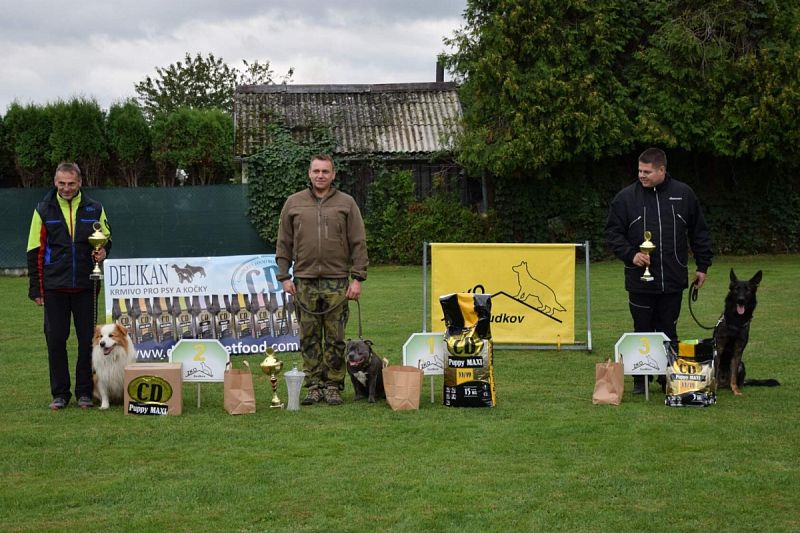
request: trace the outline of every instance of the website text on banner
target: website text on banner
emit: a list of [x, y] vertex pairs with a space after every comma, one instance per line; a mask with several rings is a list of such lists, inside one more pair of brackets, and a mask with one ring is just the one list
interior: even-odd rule
[[146, 259], [109, 259], [104, 262], [105, 322], [118, 322], [127, 327], [136, 346], [139, 361], [166, 361], [175, 343], [181, 339], [218, 339], [231, 356], [264, 353], [270, 346], [277, 352], [299, 351], [299, 327], [295, 319], [293, 299], [284, 294], [282, 286], [276, 279], [277, 267], [274, 255], [244, 255], [221, 257], [189, 257]]
[[445, 325], [441, 316], [434, 311], [439, 309], [439, 297], [445, 294], [463, 292], [483, 292], [492, 295], [492, 312], [491, 323], [492, 337], [496, 343], [571, 344], [575, 343], [575, 246], [571, 244], [509, 244], [431, 243], [431, 329], [435, 332], [445, 331]]

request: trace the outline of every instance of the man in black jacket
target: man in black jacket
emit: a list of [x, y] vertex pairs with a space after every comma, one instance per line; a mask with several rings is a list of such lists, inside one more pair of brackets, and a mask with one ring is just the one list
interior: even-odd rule
[[[44, 308], [44, 330], [47, 344], [52, 398], [50, 409], [59, 410], [65, 408], [71, 397], [71, 384], [66, 344], [70, 331], [70, 318], [74, 321], [78, 347], [75, 382], [75, 393], [79, 407], [86, 408], [93, 406], [93, 394], [91, 350], [97, 294], [96, 285], [90, 278], [94, 262], [104, 260], [110, 247], [110, 229], [102, 205], [81, 193], [81, 175], [79, 167], [73, 163], [61, 163], [55, 173], [54, 186], [37, 205], [34, 211], [28, 240], [27, 253], [29, 281], [29, 298]], [[95, 222], [109, 240], [103, 249], [95, 250], [87, 240], [93, 232]]]
[[[690, 246], [696, 266], [693, 284], [700, 288], [705, 280], [707, 270], [713, 261], [712, 245], [707, 226], [696, 195], [689, 186], [671, 177], [666, 171], [667, 162], [665, 152], [656, 148], [648, 148], [638, 158], [638, 180], [621, 190], [612, 202], [605, 230], [607, 244], [617, 258], [625, 263], [625, 287], [629, 294], [629, 306], [636, 332], [662, 332], [673, 340], [677, 340], [676, 326], [680, 312], [684, 289], [688, 288], [688, 263]], [[645, 231], [649, 231], [655, 250], [649, 255], [640, 251], [640, 245], [645, 239]], [[634, 394], [644, 394], [645, 384], [644, 376], [634, 376]], [[645, 268], [649, 268], [652, 280], [642, 279]]]

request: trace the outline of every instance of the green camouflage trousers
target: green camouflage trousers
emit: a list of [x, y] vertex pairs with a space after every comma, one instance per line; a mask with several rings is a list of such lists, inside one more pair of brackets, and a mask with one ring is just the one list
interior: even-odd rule
[[318, 279], [295, 279], [297, 308], [300, 328], [300, 342], [303, 359], [303, 370], [306, 374], [305, 387], [336, 385], [343, 391], [346, 372], [346, 356], [345, 330], [349, 314], [349, 308], [346, 299], [348, 284], [348, 278], [322, 278]]

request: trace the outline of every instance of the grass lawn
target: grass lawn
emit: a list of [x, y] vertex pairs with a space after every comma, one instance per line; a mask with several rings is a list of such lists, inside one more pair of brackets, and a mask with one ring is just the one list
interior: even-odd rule
[[[256, 375], [258, 413], [234, 418], [222, 409], [222, 384], [202, 384], [202, 407], [196, 407], [196, 384], [184, 385], [184, 414], [177, 417], [125, 417], [119, 405], [106, 412], [70, 408], [50, 413], [47, 363], [40, 309], [27, 299], [27, 279], [0, 277], [0, 369], [0, 531], [488, 531], [800, 531], [800, 367], [796, 360], [800, 314], [799, 256], [717, 257], [694, 309], [701, 322], [713, 325], [721, 312], [731, 267], [748, 280], [760, 268], [764, 275], [745, 359], [750, 378], [778, 378], [780, 388], [745, 388], [742, 398], [720, 390], [717, 405], [707, 408], [668, 408], [654, 383], [650, 401], [630, 395], [631, 377], [622, 406], [592, 406], [595, 363], [613, 355], [614, 343], [631, 325], [619, 262], [591, 264], [593, 351], [495, 350], [498, 407], [491, 409], [460, 409], [441, 406], [441, 375], [434, 378], [436, 401], [431, 403], [427, 377], [419, 411], [394, 412], [384, 404], [353, 403], [349, 381], [340, 408], [320, 405], [293, 412], [268, 409], [271, 390], [264, 374]], [[364, 333], [392, 363], [401, 363], [404, 340], [421, 329], [421, 272], [419, 267], [374, 267], [364, 287], [362, 305]], [[678, 330], [682, 339], [709, 336], [692, 321], [685, 303]], [[286, 370], [300, 357], [285, 355]], [[356, 337], [357, 323], [354, 314], [348, 329]], [[578, 312], [578, 337], [586, 321]], [[279, 394], [285, 399], [285, 383], [281, 376]], [[582, 288], [582, 261], [577, 276]]]

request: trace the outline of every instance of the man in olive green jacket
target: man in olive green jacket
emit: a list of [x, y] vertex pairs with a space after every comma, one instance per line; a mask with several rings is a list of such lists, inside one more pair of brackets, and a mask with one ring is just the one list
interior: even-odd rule
[[[302, 405], [314, 405], [324, 398], [330, 406], [342, 404], [340, 392], [344, 388], [345, 368], [345, 330], [349, 313], [347, 301], [360, 298], [362, 283], [366, 278], [368, 262], [365, 228], [359, 208], [352, 197], [334, 187], [335, 169], [331, 156], [323, 154], [312, 157], [308, 173], [310, 181], [309, 188], [292, 195], [286, 201], [281, 212], [276, 248], [276, 259], [279, 270], [278, 280], [282, 282], [285, 293], [293, 296], [297, 304], [300, 326], [300, 338], [307, 395], [302, 401]], [[288, 272], [292, 266], [294, 280]]]

